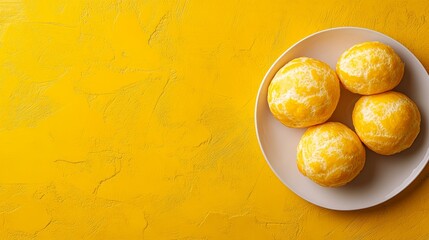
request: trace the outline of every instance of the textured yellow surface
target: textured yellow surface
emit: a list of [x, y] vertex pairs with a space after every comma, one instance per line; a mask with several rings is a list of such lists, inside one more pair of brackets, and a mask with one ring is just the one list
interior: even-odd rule
[[356, 103], [353, 112], [353, 124], [358, 135], [365, 145], [372, 150], [380, 154], [387, 155], [391, 155], [404, 150], [410, 147], [419, 133], [420, 129], [421, 118], [419, 110], [416, 104], [409, 98], [405, 95], [399, 92], [389, 91], [389, 92], [368, 96], [361, 97]]
[[289, 62], [279, 70], [271, 81], [268, 90], [267, 99], [271, 113], [281, 122], [285, 125], [289, 127], [299, 128], [311, 126], [325, 122], [330, 118], [336, 107], [340, 97], [340, 86], [339, 81], [334, 70], [331, 69], [329, 65], [316, 59], [304, 57], [300, 57]]
[[391, 47], [379, 42], [364, 42], [353, 46], [342, 54], [337, 63], [336, 69], [339, 77], [345, 88], [352, 92], [365, 95], [377, 94], [391, 90], [399, 84], [402, 79], [404, 72], [404, 64], [400, 58]]
[[300, 172], [322, 186], [332, 187], [336, 187], [344, 185], [354, 179], [360, 172], [364, 166], [366, 154], [365, 149], [356, 133], [343, 124], [336, 122], [328, 122], [307, 129], [300, 140], [297, 149], [297, 165]]
[[366, 210], [351, 212], [339, 212], [323, 209], [306, 202], [287, 189], [274, 175], [265, 162], [256, 141], [253, 120], [253, 110], [257, 89], [266, 71], [279, 55], [296, 41], [316, 31], [337, 26], [351, 25], [371, 28], [392, 36], [413, 51], [425, 67], [429, 68], [429, 2], [425, 1], [255, 1], [155, 1], [69, 0], [41, 1], [0, 0], [0, 239], [294, 239], [429, 239], [429, 209], [429, 172], [427, 168], [412, 186], [386, 204]]

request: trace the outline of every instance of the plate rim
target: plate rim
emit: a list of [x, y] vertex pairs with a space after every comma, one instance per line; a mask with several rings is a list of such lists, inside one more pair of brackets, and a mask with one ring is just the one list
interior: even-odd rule
[[415, 172], [415, 176], [411, 178], [407, 179], [405, 184], [402, 184], [396, 188], [395, 192], [388, 197], [375, 202], [367, 206], [356, 207], [348, 208], [339, 208], [324, 206], [314, 202], [310, 200], [306, 197], [296, 192], [279, 176], [277, 172], [274, 168], [269, 161], [262, 145], [260, 136], [259, 132], [258, 121], [258, 110], [261, 92], [263, 87], [264, 86], [268, 76], [283, 57], [290, 51], [302, 42], [310, 38], [320, 34], [326, 32], [350, 29], [371, 32], [373, 33], [389, 39], [403, 47], [410, 56], [415, 59], [419, 66], [425, 70], [426, 74], [428, 74], [427, 70], [416, 56], [406, 47], [403, 44], [389, 36], [377, 31], [370, 29], [361, 27], [349, 26], [343, 26], [339, 27], [329, 28], [318, 31], [306, 36], [293, 44], [288, 48], [272, 63], [270, 67], [265, 74], [260, 84], [258, 89], [255, 103], [254, 116], [254, 123], [258, 144], [266, 162], [269, 166], [271, 170], [280, 181], [292, 192], [301, 198], [314, 205], [327, 209], [339, 211], [352, 211], [370, 208], [379, 205], [388, 201], [395, 197], [411, 184], [421, 173], [425, 169], [427, 164], [429, 160], [429, 151], [427, 151], [425, 157], [418, 165], [423, 164], [423, 166], [419, 170]]

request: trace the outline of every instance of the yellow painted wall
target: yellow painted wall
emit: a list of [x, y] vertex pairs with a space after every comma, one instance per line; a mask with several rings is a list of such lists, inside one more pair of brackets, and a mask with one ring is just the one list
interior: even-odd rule
[[338, 26], [360, 26], [380, 31], [402, 42], [421, 60], [425, 67], [429, 68], [429, 1], [349, 1], [345, 0], [307, 1], [280, 0], [276, 1], [132, 0], [0, 0], [0, 239], [333, 239], [429, 239], [429, 172], [428, 167], [409, 188], [386, 204], [362, 211], [340, 212], [322, 209], [302, 200], [280, 183], [268, 167], [258, 147], [253, 124], [253, 111], [256, 93], [263, 75], [275, 59], [294, 42], [315, 31]]

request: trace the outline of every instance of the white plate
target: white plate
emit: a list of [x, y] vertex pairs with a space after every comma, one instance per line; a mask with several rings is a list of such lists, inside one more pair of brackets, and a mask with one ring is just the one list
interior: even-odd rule
[[[269, 69], [262, 82], [257, 97], [255, 109], [255, 122], [258, 141], [266, 160], [274, 172], [288, 188], [307, 201], [325, 208], [340, 210], [353, 210], [367, 208], [382, 203], [395, 196], [411, 183], [424, 168], [429, 158], [429, 131], [426, 122], [429, 118], [429, 102], [427, 101], [429, 92], [429, 77], [425, 69], [419, 61], [410, 51], [397, 41], [383, 34], [367, 29], [351, 27], [343, 27], [322, 31], [311, 35], [298, 42], [281, 55]], [[389, 45], [394, 49], [405, 63], [405, 73], [402, 82], [394, 90], [402, 92], [414, 100], [420, 109], [422, 120], [420, 133], [411, 148], [393, 156], [385, 156], [379, 155], [367, 149], [367, 158], [365, 167], [359, 175], [351, 183], [339, 188], [331, 188], [321, 187], [299, 173], [296, 164], [296, 148], [300, 138], [305, 129], [294, 129], [286, 127], [276, 120], [270, 113], [267, 102], [267, 89], [271, 80], [277, 71], [289, 61], [297, 57], [305, 56], [315, 58], [326, 62], [334, 69], [337, 60], [341, 53], [353, 45], [364, 41], [379, 41]], [[336, 110], [329, 121], [339, 121], [354, 129], [351, 121], [352, 109], [359, 96], [341, 88], [341, 98]]]

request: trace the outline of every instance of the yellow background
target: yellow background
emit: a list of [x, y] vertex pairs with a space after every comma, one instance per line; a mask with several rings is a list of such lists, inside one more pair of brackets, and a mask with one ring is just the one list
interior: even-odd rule
[[306, 202], [285, 187], [274, 175], [266, 163], [258, 147], [253, 124], [253, 111], [256, 93], [263, 75], [278, 56], [296, 41], [316, 31], [336, 26], [360, 26], [380, 31], [398, 40], [411, 50], [428, 69], [429, 65], [429, 1], [301, 1], [281, 0], [277, 1], [129, 0], [70, 0], [40, 1], [0, 0], [0, 239], [343, 239], [429, 239], [429, 168], [409, 188], [386, 204], [362, 211], [340, 212], [323, 209]]

